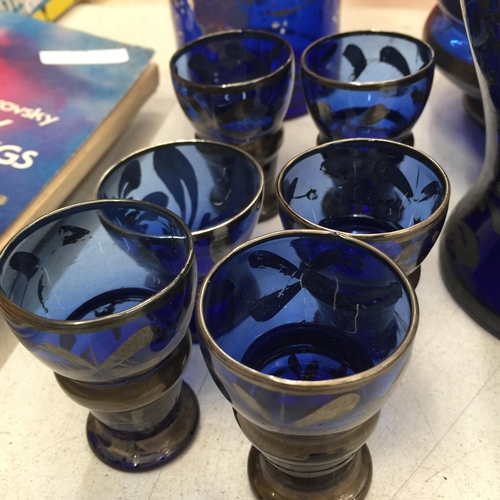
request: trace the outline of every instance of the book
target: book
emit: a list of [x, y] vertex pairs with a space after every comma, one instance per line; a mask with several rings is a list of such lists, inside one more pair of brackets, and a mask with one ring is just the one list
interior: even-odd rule
[[55, 21], [65, 12], [71, 7], [76, 4], [80, 0], [49, 0], [42, 6], [37, 8], [32, 14], [33, 17], [39, 19], [47, 21]]
[[157, 87], [159, 78], [157, 65], [151, 61], [154, 50], [124, 44], [14, 13], [0, 12], [0, 249], [18, 231], [33, 219], [60, 206], [123, 131], [136, 113]]

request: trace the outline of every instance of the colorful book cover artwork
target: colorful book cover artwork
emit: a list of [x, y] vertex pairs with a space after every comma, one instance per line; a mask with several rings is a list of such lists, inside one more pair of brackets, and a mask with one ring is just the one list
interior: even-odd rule
[[153, 50], [123, 44], [13, 13], [0, 12], [0, 234], [10, 225], [24, 208], [43, 188], [59, 169], [63, 167], [119, 102], [149, 64]]

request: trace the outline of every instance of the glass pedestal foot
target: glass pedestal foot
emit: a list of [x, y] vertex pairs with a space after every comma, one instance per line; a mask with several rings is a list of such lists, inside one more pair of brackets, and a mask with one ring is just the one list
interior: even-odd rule
[[89, 444], [92, 450], [99, 459], [109, 466], [124, 471], [143, 471], [152, 469], [167, 463], [181, 453], [191, 442], [196, 430], [199, 418], [199, 407], [194, 391], [184, 382], [175, 408], [173, 417], [169, 415], [163, 421], [148, 432], [128, 432], [116, 431], [101, 422], [90, 412], [87, 422], [87, 436]]
[[331, 474], [325, 476], [305, 477], [293, 477], [280, 471], [269, 462], [255, 447], [251, 448], [248, 460], [248, 474], [253, 492], [260, 500], [339, 500], [343, 499], [356, 500], [361, 500], [365, 498], [368, 492], [372, 477], [372, 460], [367, 445], [363, 445], [354, 455], [350, 461]]

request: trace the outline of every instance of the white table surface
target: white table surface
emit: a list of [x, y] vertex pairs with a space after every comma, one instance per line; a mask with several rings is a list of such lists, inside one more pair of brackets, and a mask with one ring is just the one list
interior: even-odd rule
[[[417, 289], [421, 313], [413, 357], [399, 387], [385, 406], [378, 426], [368, 442], [373, 457], [374, 475], [368, 500], [392, 500], [445, 499], [449, 500], [500, 499], [500, 342], [473, 322], [449, 296], [439, 275], [436, 247], [422, 264], [422, 277]], [[52, 373], [23, 348], [0, 320], [0, 499], [155, 500], [177, 499], [250, 500], [254, 498], [247, 481], [246, 466], [249, 443], [237, 427], [229, 404], [215, 388], [196, 346], [185, 377], [198, 395], [201, 411], [200, 428], [191, 446], [171, 464], [147, 473], [134, 474], [118, 472], [103, 465], [88, 448], [85, 434], [86, 410], [69, 400], [58, 386]], [[154, 48], [161, 73], [161, 85], [72, 200], [86, 199], [101, 173], [116, 161], [140, 148], [166, 141], [193, 137], [193, 131], [180, 109], [171, 86], [168, 63], [175, 46], [168, 0], [95, 0], [78, 5], [59, 20], [60, 24], [127, 42]], [[416, 147], [428, 153], [446, 169], [452, 183], [452, 208], [481, 171], [485, 135], [466, 115], [461, 104], [461, 92], [438, 73], [426, 109], [414, 129]], [[341, 0], [341, 29], [386, 29], [421, 36], [424, 22], [434, 3], [430, 0]], [[285, 141], [278, 157], [281, 164], [314, 144], [317, 131], [309, 116], [285, 122]], [[281, 228], [277, 217], [257, 227], [255, 235]]]

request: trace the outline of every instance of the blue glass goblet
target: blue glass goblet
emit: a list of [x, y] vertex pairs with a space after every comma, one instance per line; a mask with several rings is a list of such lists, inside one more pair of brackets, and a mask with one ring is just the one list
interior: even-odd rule
[[248, 459], [248, 472], [251, 485], [258, 498], [268, 500], [364, 499], [368, 491], [372, 474], [372, 463], [366, 441], [376, 426], [382, 407], [396, 386], [409, 359], [418, 321], [418, 309], [415, 294], [403, 272], [381, 252], [362, 242], [323, 231], [307, 230], [291, 230], [273, 233], [244, 243], [215, 266], [204, 281], [196, 307], [202, 351], [209, 370], [217, 386], [232, 405], [238, 425], [253, 445]]
[[[155, 203], [169, 209], [181, 217], [188, 227], [193, 237], [198, 271], [199, 284], [215, 263], [237, 246], [249, 238], [258, 220], [263, 198], [263, 176], [261, 168], [251, 156], [233, 146], [210, 141], [192, 140], [167, 143], [142, 150], [124, 159], [105, 173], [98, 185], [96, 195], [97, 199], [136, 199]], [[197, 340], [194, 314], [190, 326], [193, 340]]]
[[48, 214], [24, 228], [7, 244], [0, 256], [0, 306], [9, 325], [21, 343], [40, 360], [54, 371], [59, 384], [70, 398], [90, 410], [87, 422], [87, 437], [92, 451], [107, 465], [125, 471], [147, 470], [162, 465], [179, 454], [192, 441], [199, 417], [198, 403], [192, 389], [181, 380], [191, 352], [191, 342], [188, 327], [194, 305], [197, 274], [192, 238], [183, 221], [173, 213], [149, 203], [107, 200], [73, 205]]
[[323, 38], [310, 45], [304, 52], [301, 59], [301, 78], [308, 110], [320, 132], [318, 144], [335, 140], [359, 137], [389, 139], [413, 145], [412, 128], [422, 113], [431, 89], [434, 72], [434, 55], [431, 47], [422, 41], [407, 35], [388, 32], [361, 31], [341, 33]]
[[430, 157], [410, 146], [391, 141], [367, 139], [349, 139], [318, 146], [295, 157], [281, 171], [277, 179], [277, 194], [280, 218], [285, 229], [296, 228], [328, 229], [338, 233], [347, 234], [373, 245], [395, 261], [409, 277], [414, 287], [418, 283], [421, 264], [438, 238], [446, 217], [450, 195], [449, 181], [443, 169]]
[[195, 128], [197, 137], [233, 144], [255, 158], [265, 173], [264, 200], [261, 219], [269, 218], [277, 212], [274, 185], [277, 154], [283, 140], [282, 124], [290, 101], [293, 86], [294, 58], [291, 46], [279, 36], [258, 30], [242, 30], [217, 33], [199, 38], [187, 44], [175, 53], [170, 62], [171, 75], [176, 96], [184, 112]]

